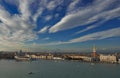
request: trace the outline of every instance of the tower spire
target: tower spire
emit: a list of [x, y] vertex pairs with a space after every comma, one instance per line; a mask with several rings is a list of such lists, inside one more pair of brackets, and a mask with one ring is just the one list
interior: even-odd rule
[[96, 57], [96, 48], [94, 44], [93, 49], [93, 57]]

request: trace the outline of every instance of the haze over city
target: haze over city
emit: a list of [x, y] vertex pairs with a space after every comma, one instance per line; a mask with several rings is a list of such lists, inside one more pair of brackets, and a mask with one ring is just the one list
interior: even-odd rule
[[98, 49], [99, 50], [120, 50], [120, 0], [13, 0], [0, 0], [0, 51], [17, 51], [21, 49], [25, 51], [33, 51], [37, 52], [42, 51], [54, 51], [58, 50], [65, 51], [92, 51], [92, 48], [94, 44]]

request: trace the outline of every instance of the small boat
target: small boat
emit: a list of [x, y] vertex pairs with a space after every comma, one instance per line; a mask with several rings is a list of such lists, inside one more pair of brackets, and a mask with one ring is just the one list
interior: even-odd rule
[[29, 75], [34, 74], [33, 72], [30, 72], [28, 73]]

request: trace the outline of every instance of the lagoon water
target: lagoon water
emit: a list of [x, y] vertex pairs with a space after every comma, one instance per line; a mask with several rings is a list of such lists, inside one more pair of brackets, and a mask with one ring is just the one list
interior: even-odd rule
[[[120, 78], [120, 65], [114, 64], [93, 64], [95, 65], [88, 63], [84, 63], [73, 61], [62, 61], [46, 60], [30, 61], [18, 62], [14, 60], [0, 60], [0, 78]], [[32, 74], [27, 74], [31, 72], [32, 72]]]

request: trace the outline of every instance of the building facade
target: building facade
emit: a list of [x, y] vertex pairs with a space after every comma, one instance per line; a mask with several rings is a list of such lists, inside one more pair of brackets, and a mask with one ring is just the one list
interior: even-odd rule
[[103, 62], [116, 63], [117, 61], [117, 59], [115, 55], [106, 55], [100, 54], [100, 61]]

